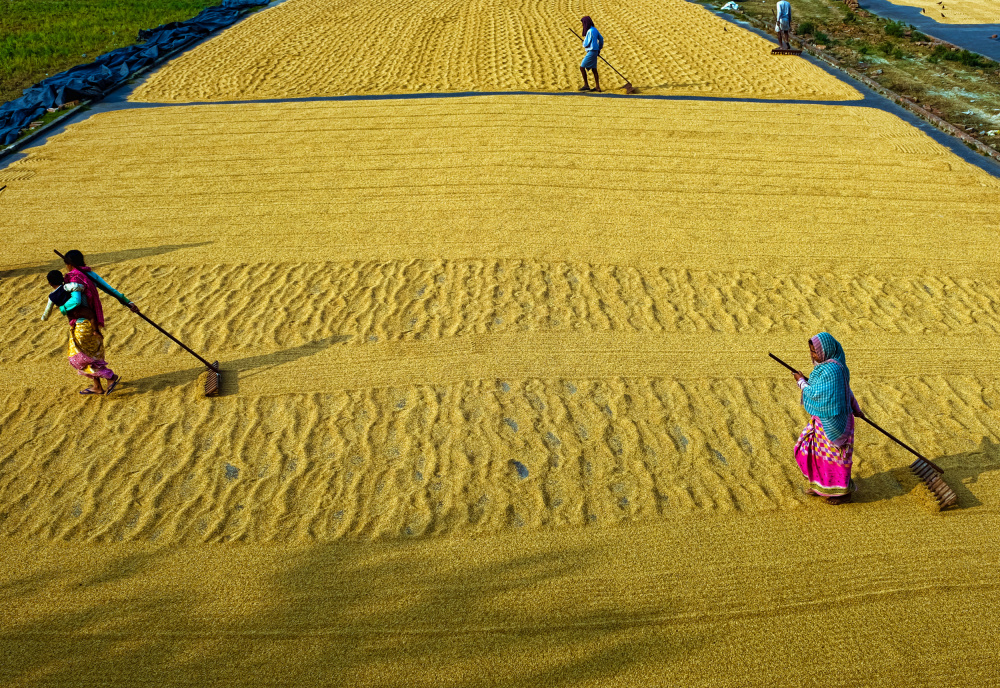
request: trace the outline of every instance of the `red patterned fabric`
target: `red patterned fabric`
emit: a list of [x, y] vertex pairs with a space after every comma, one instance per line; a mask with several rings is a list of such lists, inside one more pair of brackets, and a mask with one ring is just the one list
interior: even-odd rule
[[812, 416], [809, 423], [802, 432], [794, 448], [795, 458], [804, 476], [809, 482], [809, 488], [813, 493], [826, 497], [842, 496], [851, 493], [856, 489], [851, 477], [853, 461], [853, 427], [850, 428], [850, 435], [841, 446], [836, 446], [829, 441], [818, 417]]

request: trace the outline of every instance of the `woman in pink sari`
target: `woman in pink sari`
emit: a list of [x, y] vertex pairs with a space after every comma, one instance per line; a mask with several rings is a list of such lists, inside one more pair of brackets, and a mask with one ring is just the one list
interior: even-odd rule
[[[104, 316], [98, 289], [103, 290], [137, 313], [139, 308], [122, 294], [109, 285], [86, 265], [83, 254], [76, 249], [65, 253], [66, 274], [65, 281], [72, 291], [72, 301], [60, 308], [82, 306], [89, 309], [92, 318], [71, 318], [68, 348], [69, 363], [78, 373], [91, 379], [91, 386], [81, 391], [80, 394], [110, 394], [117, 386], [121, 377], [112, 371], [105, 360], [104, 337]], [[101, 380], [109, 380], [106, 392]]]
[[810, 354], [814, 364], [813, 372], [808, 380], [799, 373], [795, 373], [796, 380], [802, 391], [802, 403], [811, 418], [795, 445], [794, 452], [798, 466], [809, 483], [806, 493], [825, 498], [828, 503], [837, 504], [849, 501], [856, 487], [851, 477], [853, 459], [854, 417], [864, 417], [850, 387], [850, 376], [843, 349], [833, 336], [825, 332], [812, 337], [809, 341]]

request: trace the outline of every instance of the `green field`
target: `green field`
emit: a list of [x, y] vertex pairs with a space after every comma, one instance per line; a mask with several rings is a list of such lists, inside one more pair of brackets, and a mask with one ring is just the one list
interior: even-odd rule
[[45, 78], [76, 65], [87, 63], [100, 54], [137, 42], [138, 31], [168, 22], [189, 19], [205, 8], [217, 4], [219, 0], [0, 0], [0, 103], [19, 97], [24, 89]]

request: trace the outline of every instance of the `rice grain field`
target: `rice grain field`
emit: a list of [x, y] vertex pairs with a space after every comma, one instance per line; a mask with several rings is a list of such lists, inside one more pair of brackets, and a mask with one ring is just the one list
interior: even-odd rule
[[[813, 332], [831, 328], [850, 350], [862, 401], [895, 423], [909, 440], [966, 463], [982, 438], [996, 436], [994, 377], [975, 362], [998, 353], [1000, 282], [996, 275], [995, 215], [1000, 184], [886, 113], [857, 107], [713, 103], [633, 104], [524, 96], [415, 101], [195, 107], [117, 112], [90, 118], [0, 175], [8, 185], [2, 222], [23, 237], [21, 262], [4, 273], [14, 318], [0, 366], [35, 371], [31, 388], [8, 395], [6, 420], [7, 458], [50, 455], [43, 465], [5, 471], [2, 499], [20, 509], [0, 516], [0, 532], [60, 539], [198, 541], [403, 536], [653, 520], [680, 509], [764, 510], [798, 508], [806, 502], [786, 453], [801, 418], [795, 388], [765, 356], [769, 346], [796, 355]], [[110, 340], [131, 380], [105, 408], [82, 400], [41, 410], [50, 395], [73, 396], [74, 378], [66, 370], [62, 327], [38, 323], [46, 265], [32, 264], [71, 222], [80, 246], [117, 246], [122, 253], [96, 253], [125, 292], [182, 334], [190, 345], [225, 361], [228, 396], [216, 401], [197, 400], [197, 366], [147, 325], [113, 309]], [[869, 436], [861, 475], [878, 476], [873, 492], [899, 490], [892, 472], [899, 458], [884, 438]], [[114, 405], [122, 405], [111, 433], [76, 439], [66, 428], [80, 412], [90, 428]], [[907, 416], [906, 404], [938, 409], [945, 427]], [[804, 175], [798, 145], [821, 151], [825, 164]], [[596, 141], [577, 108], [583, 104], [608, 130]], [[775, 142], [776, 122], [791, 118], [802, 123]], [[198, 144], [177, 151], [178, 134], [195, 128]], [[91, 493], [93, 470], [122, 476], [99, 481], [101, 496]], [[931, 188], [920, 205], [909, 194]]]
[[[124, 110], [89, 116], [0, 172], [0, 221], [8, 247], [0, 264], [8, 322], [0, 362], [10, 386], [0, 394], [0, 685], [608, 686], [989, 685], [996, 677], [1000, 503], [1000, 362], [999, 181], [887, 112], [859, 106], [500, 95], [375, 101], [217, 104]], [[911, 456], [864, 425], [855, 438], [855, 503], [835, 508], [806, 495], [790, 449], [806, 418], [793, 377], [766, 357], [769, 350], [807, 369], [806, 339], [822, 329], [843, 341], [861, 407], [943, 467], [959, 508], [942, 514], [908, 469]], [[203, 367], [117, 303], [106, 303], [108, 360], [124, 381], [111, 397], [80, 397], [81, 380], [66, 363], [66, 322], [40, 322], [52, 249], [73, 248], [157, 321], [223, 367], [223, 395], [202, 397]]]
[[943, 518], [895, 499], [848, 510], [814, 509], [746, 517], [737, 514], [690, 517], [653, 524], [526, 533], [515, 530], [490, 537], [448, 537], [379, 541], [334, 541], [305, 546], [251, 543], [172, 548], [131, 542], [104, 545], [5, 543], [5, 596], [18, 602], [5, 610], [0, 675], [8, 685], [236, 685], [253, 684], [453, 687], [582, 685], [795, 686], [817, 681], [834, 686], [992, 684], [997, 673], [991, 646], [996, 636], [996, 511], [984, 509]]
[[[72, 221], [97, 237], [128, 238], [133, 246], [194, 245], [185, 255], [204, 264], [392, 260], [479, 257], [665, 266], [704, 270], [741, 268], [781, 265], [781, 272], [882, 271], [887, 276], [937, 268], [953, 278], [991, 275], [996, 255], [995, 211], [1000, 183], [892, 115], [871, 108], [753, 103], [632, 101], [526, 95], [370, 102], [223, 105], [118, 111], [87, 120], [40, 151], [0, 172], [0, 182], [9, 184], [0, 218], [26, 242], [9, 260], [15, 266], [62, 236], [62, 225]], [[93, 139], [106, 139], [97, 153]]]
[[892, 0], [893, 4], [922, 8], [926, 16], [938, 22], [948, 24], [1000, 24], [1000, 5], [994, 0], [949, 0], [939, 3], [934, 0]]
[[[579, 40], [569, 33], [570, 28], [579, 32], [581, 15], [591, 12], [605, 38], [604, 57], [643, 93], [790, 99], [848, 100], [860, 97], [856, 90], [803, 60], [776, 59], [769, 54], [773, 45], [748, 31], [738, 30], [698, 5], [681, 0], [614, 2], [592, 7], [570, 0], [523, 3], [500, 0], [472, 2], [392, 0], [375, 8], [361, 1], [290, 0], [252, 17], [173, 61], [136, 90], [131, 99], [150, 102], [181, 102], [453, 91], [572, 91], [581, 85], [578, 66], [584, 55]], [[605, 90], [621, 89], [622, 81], [601, 63], [601, 84]]]

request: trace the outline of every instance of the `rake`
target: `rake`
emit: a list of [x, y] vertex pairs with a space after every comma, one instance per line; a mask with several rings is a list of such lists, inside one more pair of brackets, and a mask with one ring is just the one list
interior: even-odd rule
[[[924, 483], [934, 496], [939, 506], [939, 511], [957, 505], [957, 494], [944, 481], [941, 477], [944, 471], [937, 465], [863, 415], [861, 419], [918, 458], [909, 466], [910, 470]], [[794, 373], [801, 374], [808, 382], [808, 378], [773, 354], [769, 353], [770, 357], [783, 366]]]
[[[156, 323], [140, 311], [136, 311], [136, 314], [204, 364], [208, 370], [205, 386], [205, 396], [215, 396], [219, 394], [221, 389], [221, 371], [219, 367], [219, 362], [210, 363]], [[95, 284], [104, 291], [110, 294], [97, 280], [94, 280]], [[59, 251], [53, 250], [57, 255], [65, 261], [65, 257]]]
[[[598, 57], [608, 65], [624, 82], [623, 88], [627, 94], [631, 94], [636, 91], [630, 82], [602, 56], [598, 54]], [[568, 27], [566, 28], [582, 42], [583, 38], [578, 35], [572, 28]]]

